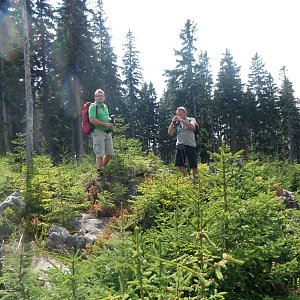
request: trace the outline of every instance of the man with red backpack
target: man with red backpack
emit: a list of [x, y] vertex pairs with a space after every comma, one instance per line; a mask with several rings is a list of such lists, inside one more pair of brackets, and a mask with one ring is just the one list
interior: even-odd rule
[[92, 130], [93, 149], [96, 156], [96, 169], [99, 176], [103, 175], [103, 171], [102, 168], [109, 163], [109, 162], [114, 155], [114, 150], [112, 138], [112, 132], [113, 124], [110, 119], [109, 114], [108, 107], [104, 104], [105, 100], [105, 94], [103, 90], [97, 89], [94, 94], [95, 102], [91, 105], [90, 105], [88, 114], [90, 123], [92, 123], [94, 127], [93, 132]]

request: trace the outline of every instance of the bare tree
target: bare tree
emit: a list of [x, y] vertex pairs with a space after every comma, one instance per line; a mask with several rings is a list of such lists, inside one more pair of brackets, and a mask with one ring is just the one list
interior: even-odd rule
[[28, 22], [26, 0], [22, 0], [22, 15], [23, 23], [24, 45], [24, 58], [25, 80], [26, 104], [26, 160], [27, 168], [30, 169], [32, 168], [33, 144], [33, 102], [31, 82], [30, 59], [30, 46], [29, 41]]
[[[2, 109], [2, 114], [4, 126], [3, 135], [4, 145], [3, 152], [4, 154], [8, 152], [9, 152], [9, 143], [8, 124], [8, 123], [7, 102], [3, 99], [5, 98], [4, 94], [4, 90], [3, 81], [0, 82], [0, 83], [2, 94], [1, 93]], [[4, 78], [5, 74], [4, 69], [4, 61], [1, 57], [0, 60], [0, 69], [1, 69], [0, 73], [0, 77], [3, 78]]]

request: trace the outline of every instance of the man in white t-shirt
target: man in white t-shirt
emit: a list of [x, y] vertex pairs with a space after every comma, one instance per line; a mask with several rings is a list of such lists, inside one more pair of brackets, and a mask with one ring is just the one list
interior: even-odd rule
[[194, 180], [197, 173], [197, 164], [196, 145], [196, 141], [194, 132], [196, 121], [194, 118], [187, 117], [187, 110], [183, 107], [178, 107], [176, 111], [176, 115], [173, 117], [168, 129], [168, 133], [171, 137], [175, 132], [177, 134], [176, 149], [175, 166], [177, 166], [180, 172], [186, 175], [185, 164], [186, 160], [187, 160], [191, 169]]

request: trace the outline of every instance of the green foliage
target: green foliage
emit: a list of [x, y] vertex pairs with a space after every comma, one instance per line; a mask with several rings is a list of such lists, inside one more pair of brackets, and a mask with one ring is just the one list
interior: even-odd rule
[[[42, 299], [57, 299], [61, 298], [70, 299], [90, 299], [86, 293], [86, 289], [83, 288], [85, 284], [87, 271], [82, 262], [82, 257], [76, 253], [70, 253], [62, 258], [60, 257], [56, 257], [56, 262], [52, 263], [52, 267], [47, 273], [47, 281], [52, 285], [44, 288], [44, 294]], [[79, 268], [80, 262], [81, 266]]]
[[41, 220], [52, 223], [66, 224], [79, 213], [83, 200], [84, 195], [78, 184], [76, 168], [67, 165], [53, 166], [49, 157], [43, 156], [35, 157], [34, 162], [35, 169], [26, 188], [24, 186], [26, 203], [26, 216], [29, 220], [37, 216]]
[[118, 136], [114, 138], [114, 145], [116, 153], [113, 159], [107, 166], [104, 170], [105, 174], [110, 175], [112, 181], [128, 182], [131, 178], [142, 175], [146, 172], [151, 172], [163, 164], [153, 153], [143, 153], [141, 144], [138, 140], [134, 139], [128, 139], [122, 136]]
[[[168, 211], [172, 211], [175, 207], [187, 193], [190, 188], [184, 179], [178, 176], [178, 174], [171, 174], [167, 171], [163, 171], [165, 172], [160, 173], [155, 176], [146, 178], [144, 182], [139, 185], [139, 193], [141, 194], [134, 198], [133, 205], [135, 213], [134, 217], [137, 223], [141, 225], [144, 229], [149, 228], [155, 224], [156, 218], [162, 212], [166, 209]], [[179, 191], [178, 186], [180, 185], [181, 189]]]
[[294, 192], [296, 192], [300, 190], [300, 165], [298, 164], [293, 164], [289, 163], [286, 161], [271, 160], [267, 160], [267, 162], [263, 165], [264, 175], [265, 178], [273, 179], [273, 184], [277, 184], [280, 186], [284, 187], [284, 189]]
[[42, 292], [39, 288], [37, 278], [30, 268], [31, 260], [33, 252], [28, 249], [26, 250], [22, 240], [22, 234], [20, 238], [18, 245], [14, 238], [6, 246], [4, 260], [4, 266], [1, 271], [0, 282], [0, 298], [5, 300], [26, 299], [40, 299]]
[[[16, 166], [12, 162], [10, 157], [0, 157], [0, 167], [1, 171], [0, 182], [0, 201], [1, 203], [11, 194], [22, 186], [24, 179], [20, 173], [19, 175], [19, 169], [14, 167]], [[9, 238], [19, 224], [22, 219], [22, 213], [20, 209], [14, 207], [10, 207], [4, 211], [3, 215], [0, 216], [0, 238], [5, 240]]]
[[23, 134], [18, 133], [16, 139], [12, 141], [13, 148], [13, 152], [9, 153], [8, 152], [8, 157], [14, 162], [12, 165], [14, 170], [18, 171], [21, 173], [23, 167], [25, 163], [25, 150], [26, 144], [25, 139], [25, 135]]
[[[42, 271], [38, 278], [46, 276], [47, 285], [37, 288], [37, 276], [24, 265], [24, 272], [32, 281], [21, 286], [17, 279], [10, 279], [12, 284], [8, 286], [8, 270], [20, 265], [20, 260], [6, 260], [7, 269], [0, 270], [1, 292], [6, 296], [11, 288], [21, 295], [38, 295], [39, 299], [54, 299], [59, 294], [68, 299], [153, 299], [266, 299], [279, 294], [290, 295], [299, 290], [300, 235], [299, 228], [300, 211], [285, 208], [281, 198], [277, 197], [272, 189], [274, 183], [280, 184], [285, 188], [297, 187], [298, 165], [278, 162], [264, 163], [257, 161], [240, 161], [241, 151], [233, 155], [225, 145], [219, 149], [219, 153], [211, 153], [211, 166], [200, 164], [196, 185], [180, 174], [166, 169], [152, 153], [143, 155], [139, 142], [127, 141], [121, 137], [116, 140], [117, 156], [105, 169], [106, 176], [110, 176], [109, 189], [99, 191], [97, 203], [108, 210], [119, 205], [120, 212], [102, 236], [81, 255], [74, 253], [56, 258], [57, 262], [49, 272]], [[64, 221], [87, 206], [82, 200], [86, 200], [85, 185], [93, 176], [94, 161], [89, 157], [57, 166], [52, 166], [49, 157], [35, 157], [35, 168], [28, 186], [20, 180], [28, 202], [27, 215], [35, 221], [30, 223], [32, 235], [38, 242], [44, 238], [48, 222], [62, 222], [61, 215], [65, 214]], [[142, 179], [138, 186], [138, 195], [132, 198], [130, 207], [123, 209], [129, 186], [136, 178]], [[0, 162], [9, 169], [3, 172], [10, 175], [13, 183], [16, 175], [4, 161]], [[12, 209], [0, 218], [13, 220], [15, 213]], [[57, 204], [55, 217], [52, 213], [51, 201]], [[153, 172], [160, 167], [160, 172]]]
[[[159, 177], [145, 181], [140, 188], [141, 195], [135, 198], [135, 220], [145, 228], [156, 228], [155, 221], [159, 224], [158, 228], [160, 238], [166, 238], [166, 244], [172, 245], [173, 235], [168, 230], [164, 236], [166, 221], [170, 219], [173, 213], [177, 215], [175, 224], [180, 224], [177, 239], [176, 247], [165, 255], [169, 258], [180, 249], [185, 248], [183, 253], [188, 253], [184, 245], [189, 244], [193, 233], [191, 224], [200, 224], [208, 243], [207, 249], [214, 256], [223, 250], [239, 260], [245, 261], [243, 265], [229, 265], [223, 272], [223, 281], [219, 282], [220, 289], [228, 292], [226, 299], [237, 299], [237, 294], [242, 294], [245, 298], [240, 299], [259, 299], [266, 293], [272, 293], [276, 290], [286, 294], [291, 289], [297, 288], [295, 282], [299, 276], [296, 265], [299, 264], [298, 254], [294, 251], [299, 247], [297, 223], [299, 212], [287, 212], [281, 202], [270, 188], [271, 183], [280, 178], [281, 171], [270, 170], [268, 166], [253, 162], [237, 164], [237, 160], [241, 153], [234, 155], [224, 146], [220, 148], [220, 154], [211, 155], [214, 160], [213, 164], [215, 172], [210, 173], [207, 167], [200, 165], [199, 184], [199, 191], [193, 186], [187, 186], [183, 179], [172, 182], [175, 178], [171, 176], [163, 179]], [[201, 198], [206, 203], [201, 209], [202, 218], [197, 217], [197, 210], [199, 215], [199, 205]], [[274, 283], [281, 281], [281, 286]], [[278, 278], [277, 270], [281, 274]], [[249, 285], [255, 289], [248, 289]], [[297, 263], [293, 260], [297, 257]], [[276, 271], [272, 272], [276, 265]]]
[[113, 216], [116, 212], [116, 207], [117, 201], [113, 197], [114, 194], [105, 190], [98, 192], [98, 197], [96, 198], [96, 202], [91, 204], [89, 211], [89, 212], [98, 217], [109, 217]]
[[[73, 164], [56, 166], [52, 164], [50, 158], [46, 156], [36, 156], [34, 159], [34, 170], [27, 184], [25, 179], [27, 175], [25, 168], [20, 175], [18, 171], [11, 168], [11, 158], [1, 158], [0, 163], [3, 168], [3, 176], [1, 177], [0, 194], [4, 198], [6, 197], [18, 187], [21, 191], [21, 197], [26, 203], [26, 207], [24, 212], [19, 212], [24, 214], [25, 222], [29, 225], [28, 232], [34, 232], [29, 228], [38, 224], [32, 220], [37, 220], [39, 224], [43, 224], [43, 222], [50, 223], [66, 224], [77, 215], [79, 214], [84, 205], [83, 201], [85, 197], [85, 192], [78, 184], [78, 174], [76, 169]], [[5, 213], [8, 222], [4, 223], [0, 223], [4, 231], [9, 231], [9, 222], [10, 216], [14, 218], [20, 218], [20, 216], [11, 214], [8, 209]], [[39, 228], [34, 234], [43, 230]]]
[[[96, 300], [98, 295], [120, 299], [167, 299], [171, 298], [178, 299], [189, 296], [189, 299], [198, 299], [201, 294], [201, 299], [223, 299], [224, 293], [218, 293], [214, 286], [214, 281], [205, 280], [206, 274], [199, 269], [197, 254], [194, 258], [191, 250], [187, 255], [183, 252], [177, 253], [173, 253], [173, 256], [166, 257], [164, 249], [172, 248], [173, 243], [169, 244], [167, 241], [163, 241], [164, 237], [160, 240], [157, 235], [149, 234], [141, 232], [140, 228], [136, 227], [133, 233], [129, 233], [126, 229], [130, 224], [127, 223], [123, 213], [114, 228], [114, 236], [110, 239], [102, 239], [98, 241], [99, 249], [95, 243], [94, 250], [87, 261], [83, 261], [78, 266], [82, 275], [81, 280], [86, 281], [82, 287], [89, 296], [88, 299], [94, 299], [91, 295], [93, 294]], [[221, 270], [227, 263], [230, 257], [226, 255], [221, 259], [216, 261], [216, 265], [211, 264], [211, 270], [213, 274], [218, 273], [221, 277]], [[55, 282], [51, 280], [51, 284], [58, 284], [60, 276], [54, 276]], [[186, 245], [185, 250], [190, 247]], [[193, 281], [193, 287], [190, 286]], [[212, 295], [210, 298], [206, 295]], [[184, 249], [184, 244], [181, 243]]]
[[0, 157], [0, 167], [1, 171], [0, 182], [0, 199], [6, 198], [9, 195], [13, 192], [18, 188], [19, 188], [22, 181], [21, 175], [16, 173], [17, 172], [14, 167], [14, 165], [9, 157]]

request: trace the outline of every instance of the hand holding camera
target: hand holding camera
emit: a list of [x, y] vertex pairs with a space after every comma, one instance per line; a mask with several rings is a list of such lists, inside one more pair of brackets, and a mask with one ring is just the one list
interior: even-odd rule
[[115, 126], [115, 115], [110, 115], [109, 120], [110, 122], [106, 124], [107, 129], [105, 131], [106, 133], [110, 133], [113, 132], [113, 126]]
[[173, 129], [174, 128], [179, 125], [180, 125], [180, 122], [181, 118], [176, 115], [175, 115], [172, 120], [173, 125]]

